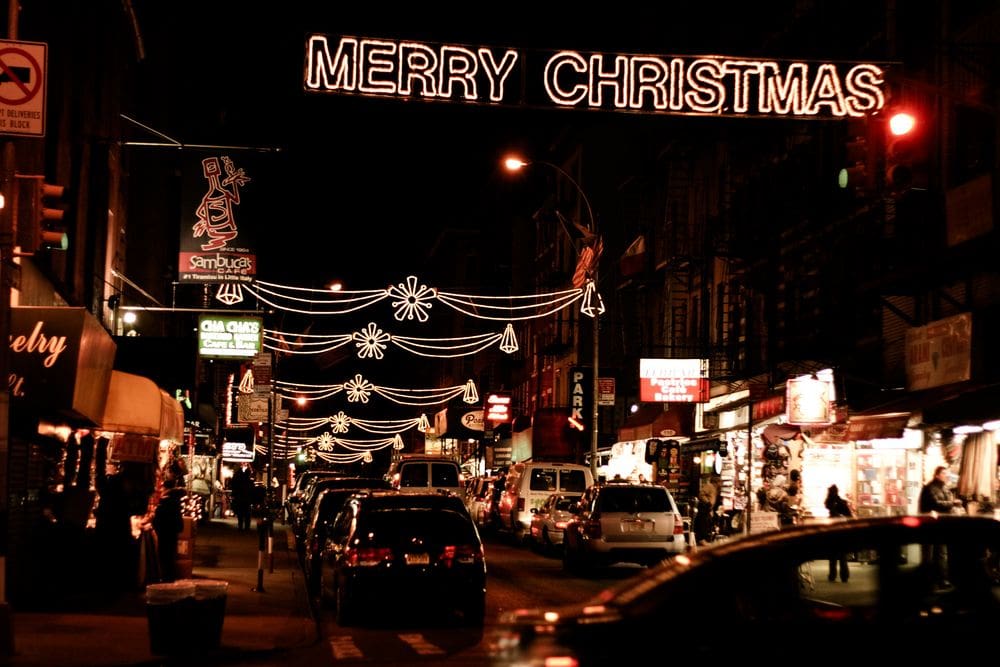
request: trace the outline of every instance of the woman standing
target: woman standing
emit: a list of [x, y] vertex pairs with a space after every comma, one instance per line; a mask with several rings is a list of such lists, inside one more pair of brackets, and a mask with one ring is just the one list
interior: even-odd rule
[[[839, 488], [835, 485], [830, 485], [824, 504], [831, 518], [842, 517], [851, 518], [854, 514], [849, 504], [845, 499], [839, 496]], [[849, 580], [849, 572], [846, 553], [842, 553], [830, 558], [829, 563], [828, 581], [833, 582], [837, 579], [839, 563], [839, 570], [840, 580], [845, 583]]]

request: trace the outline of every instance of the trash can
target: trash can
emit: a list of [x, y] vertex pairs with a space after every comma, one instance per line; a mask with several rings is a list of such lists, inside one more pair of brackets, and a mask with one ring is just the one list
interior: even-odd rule
[[195, 600], [196, 586], [189, 580], [147, 585], [145, 597], [151, 652], [158, 655], [172, 655], [188, 653], [195, 649], [191, 645], [188, 631], [195, 608]]
[[193, 627], [194, 631], [193, 640], [201, 650], [209, 650], [218, 648], [220, 644], [225, 615], [228, 587], [228, 582], [223, 580], [203, 579], [188, 580], [195, 585], [194, 601], [195, 607]]

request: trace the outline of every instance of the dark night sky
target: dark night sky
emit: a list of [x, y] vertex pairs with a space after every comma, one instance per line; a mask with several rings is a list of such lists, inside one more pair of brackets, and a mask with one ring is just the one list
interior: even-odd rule
[[[343, 278], [359, 289], [373, 287], [416, 271], [440, 228], [487, 228], [500, 214], [500, 207], [537, 206], [537, 201], [516, 202], [519, 190], [499, 168], [500, 157], [514, 146], [542, 159], [546, 145], [567, 123], [615, 129], [627, 122], [620, 114], [479, 107], [439, 102], [414, 102], [304, 93], [301, 86], [306, 34], [351, 35], [550, 50], [560, 48], [649, 53], [715, 52], [744, 53], [761, 48], [760, 37], [745, 29], [757, 10], [733, 3], [729, 14], [714, 3], [711, 10], [694, 3], [663, 3], [663, 7], [636, 9], [620, 4], [597, 15], [582, 10], [583, 5], [545, 3], [546, 13], [531, 5], [484, 5], [450, 14], [421, 7], [400, 11], [379, 4], [375, 10], [344, 9], [344, 3], [286, 2], [281, 3], [183, 2], [138, 4], [147, 57], [139, 68], [139, 90], [144, 102], [136, 112], [140, 121], [185, 143], [281, 147], [278, 218], [261, 239], [259, 277], [316, 286], [331, 278]], [[663, 126], [676, 121], [661, 117], [637, 122]], [[721, 32], [737, 34], [721, 41]]]

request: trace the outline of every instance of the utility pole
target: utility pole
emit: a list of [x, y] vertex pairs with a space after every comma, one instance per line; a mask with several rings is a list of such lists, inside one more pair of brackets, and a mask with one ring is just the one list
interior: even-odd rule
[[[6, 591], [7, 556], [9, 549], [9, 476], [10, 449], [10, 393], [8, 379], [10, 372], [10, 354], [8, 342], [10, 336], [11, 318], [11, 291], [15, 282], [14, 250], [16, 235], [16, 214], [12, 193], [15, 186], [16, 158], [14, 141], [8, 138], [3, 142], [2, 159], [2, 171], [0, 175], [0, 194], [4, 199], [4, 204], [0, 212], [0, 655], [13, 655], [14, 647], [12, 621]], [[8, 0], [8, 39], [17, 40], [19, 8], [18, 0]]]

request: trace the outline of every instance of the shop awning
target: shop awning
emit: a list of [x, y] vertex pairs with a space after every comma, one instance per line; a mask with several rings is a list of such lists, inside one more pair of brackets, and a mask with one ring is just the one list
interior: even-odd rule
[[640, 406], [639, 410], [628, 417], [620, 429], [618, 435], [618, 441], [630, 441], [666, 437], [681, 436], [693, 432], [694, 414], [694, 403], [674, 403], [672, 404], [649, 404]]
[[179, 402], [162, 390], [150, 379], [137, 375], [112, 370], [106, 405], [100, 425], [100, 429], [111, 432], [149, 436], [163, 440], [182, 441], [184, 424], [183, 410]]

